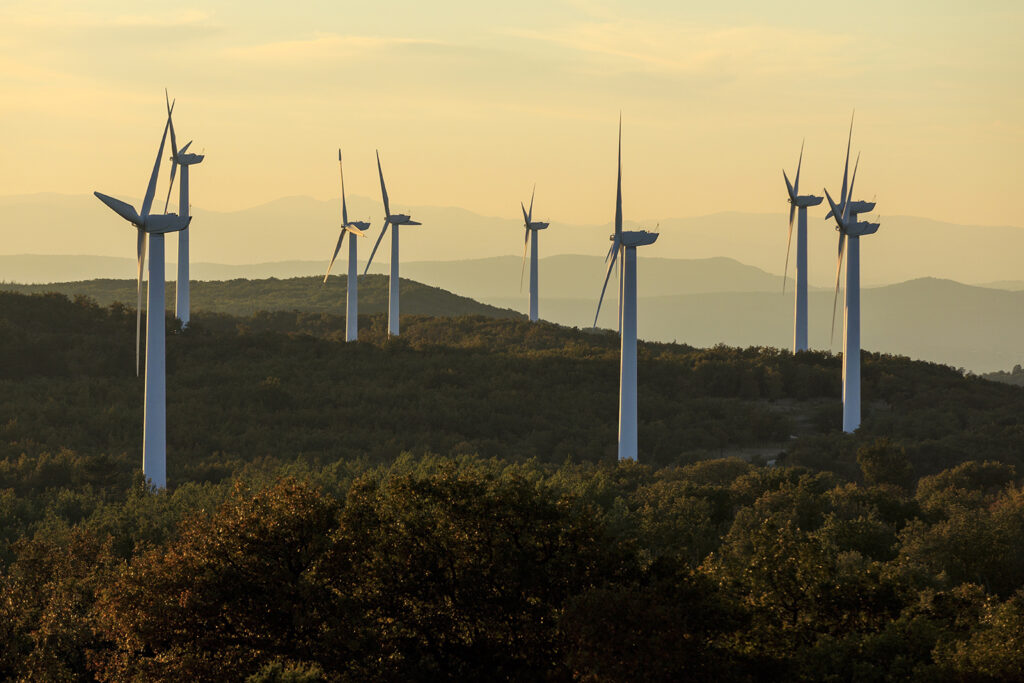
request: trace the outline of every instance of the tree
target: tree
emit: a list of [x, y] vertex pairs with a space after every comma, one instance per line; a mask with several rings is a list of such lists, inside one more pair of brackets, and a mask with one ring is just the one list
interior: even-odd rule
[[597, 514], [515, 476], [497, 477], [468, 468], [458, 469], [449, 466], [426, 476], [407, 475], [358, 479], [349, 493], [330, 561], [334, 590], [351, 596], [358, 611], [367, 615], [376, 647], [366, 652], [357, 672], [366, 679], [505, 679], [528, 680], [564, 676], [557, 618], [567, 600], [592, 586], [612, 582], [631, 567], [631, 554], [607, 536]]
[[860, 467], [866, 482], [870, 484], [891, 484], [908, 490], [913, 481], [913, 469], [904, 447], [892, 443], [888, 438], [881, 438], [871, 444], [863, 446], [857, 450], [857, 462]]
[[94, 609], [99, 630], [115, 646], [97, 659], [100, 678], [119, 680], [130, 678], [220, 680], [235, 679], [256, 673], [263, 666], [285, 656], [289, 661], [337, 664], [337, 653], [347, 649], [355, 620], [342, 597], [330, 590], [317, 568], [336, 524], [337, 504], [308, 485], [287, 478], [266, 489], [252, 493], [239, 484], [230, 499], [212, 515], [196, 514], [182, 524], [179, 537], [165, 546], [143, 550], [121, 568], [112, 582], [101, 590]]

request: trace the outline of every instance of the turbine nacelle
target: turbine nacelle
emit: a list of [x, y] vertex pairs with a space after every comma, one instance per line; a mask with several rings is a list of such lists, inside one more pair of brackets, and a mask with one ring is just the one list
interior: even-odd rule
[[545, 229], [549, 227], [549, 222], [530, 222], [527, 228], [534, 230], [541, 230]]
[[857, 205], [870, 205], [871, 209], [875, 204], [867, 202], [850, 202], [848, 207], [844, 209], [834, 202], [827, 190], [824, 191], [832, 209], [829, 214], [836, 220], [836, 230], [846, 236], [861, 236], [873, 234], [879, 229], [881, 224], [852, 220], [853, 207]]
[[188, 228], [192, 218], [188, 216], [179, 216], [173, 213], [163, 214], [151, 215], [146, 218], [143, 229], [150, 234], [162, 234], [172, 232], [177, 232]]
[[[200, 163], [204, 160], [205, 156], [204, 154], [189, 153], [187, 150], [193, 142], [190, 141], [179, 150], [173, 151], [170, 160], [179, 165], [192, 165]], [[172, 136], [172, 147], [174, 147], [174, 140]], [[173, 131], [173, 122], [171, 126]]]
[[193, 165], [201, 163], [206, 156], [202, 154], [188, 153], [180, 152], [177, 156], [176, 163], [183, 166], [188, 165]]
[[410, 215], [402, 214], [395, 214], [387, 216], [387, 222], [393, 226], [406, 225], [423, 225], [419, 222], [413, 221]]
[[824, 198], [819, 196], [809, 195], [795, 197], [795, 199], [791, 198], [790, 203], [800, 208], [818, 206], [823, 202]]
[[[654, 243], [659, 236], [659, 233], [641, 229], [634, 231], [623, 231], [619, 234], [618, 239], [620, 244], [625, 247], [635, 247], [648, 245]], [[615, 243], [616, 235], [613, 234], [608, 238]]]
[[151, 214], [144, 217], [139, 215], [135, 208], [125, 202], [98, 192], [94, 192], [95, 196], [116, 213], [137, 228], [151, 234], [159, 234], [178, 231], [188, 228], [191, 217], [181, 217], [174, 213], [160, 214]]
[[873, 234], [879, 229], [880, 225], [879, 223], [872, 223], [865, 221], [858, 221], [853, 223], [848, 222], [844, 231], [847, 236], [863, 236]]
[[[870, 213], [876, 206], [876, 202], [858, 201], [851, 201], [849, 204], [849, 214], [855, 214]], [[826, 214], [825, 219], [833, 218], [836, 215], [842, 215], [845, 205], [842, 201], [836, 205], [836, 211], [831, 210]]]
[[859, 214], [868, 213], [874, 210], [876, 204], [875, 202], [859, 201], [851, 201], [849, 204], [849, 210], [851, 214]]

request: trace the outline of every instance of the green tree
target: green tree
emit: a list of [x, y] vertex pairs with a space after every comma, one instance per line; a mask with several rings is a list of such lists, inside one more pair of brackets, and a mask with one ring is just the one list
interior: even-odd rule
[[898, 486], [905, 489], [909, 488], [913, 480], [913, 469], [904, 447], [892, 443], [887, 437], [875, 441], [858, 449], [857, 454], [857, 462], [861, 469], [865, 480], [871, 485], [886, 484]]

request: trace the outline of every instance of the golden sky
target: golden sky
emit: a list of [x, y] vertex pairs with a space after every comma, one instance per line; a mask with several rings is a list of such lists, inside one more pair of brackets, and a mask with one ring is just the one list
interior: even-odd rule
[[164, 122], [163, 87], [177, 98], [175, 118], [180, 143], [192, 138], [208, 159], [193, 172], [192, 204], [217, 211], [245, 208], [287, 195], [337, 196], [336, 148], [345, 150], [348, 193], [379, 197], [373, 150], [380, 149], [394, 210], [420, 205], [458, 206], [486, 215], [514, 217], [536, 181], [538, 218], [567, 223], [608, 223], [614, 210], [615, 132], [620, 108], [624, 119], [624, 209], [628, 220], [728, 212], [786, 212], [782, 167], [794, 172], [801, 140], [807, 138], [801, 189], [820, 193], [823, 185], [839, 189], [850, 111], [857, 110], [853, 150], [862, 152], [857, 195], [877, 199], [880, 215], [916, 215], [954, 222], [1024, 226], [1018, 212], [1024, 138], [1024, 2], [1003, 0], [976, 3], [916, 0], [845, 3], [534, 1], [499, 3], [454, 0], [176, 3], [0, 0], [0, 195], [48, 192], [83, 194], [99, 189], [118, 196], [139, 197], [144, 190]]

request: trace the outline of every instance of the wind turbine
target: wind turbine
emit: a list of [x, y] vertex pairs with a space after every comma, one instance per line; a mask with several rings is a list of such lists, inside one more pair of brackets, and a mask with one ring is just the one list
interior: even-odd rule
[[531, 322], [537, 322], [538, 315], [538, 231], [550, 227], [548, 222], [532, 222], [532, 212], [535, 189], [534, 185], [534, 190], [531, 194], [531, 201], [529, 210], [521, 203], [523, 214], [525, 231], [524, 242], [523, 271], [521, 275], [521, 289], [525, 269], [527, 244], [530, 248], [530, 299], [529, 318]]
[[391, 257], [389, 283], [389, 299], [388, 332], [389, 336], [398, 336], [399, 329], [399, 227], [405, 225], [413, 226], [422, 224], [412, 220], [408, 214], [390, 214], [389, 201], [379, 157], [379, 151], [377, 151], [377, 163], [386, 218], [380, 234], [371, 253], [364, 274], [368, 271], [378, 247], [389, 226], [393, 226], [391, 241]]
[[[176, 144], [176, 138], [171, 115], [171, 103], [167, 103], [172, 150], [170, 184], [165, 202], [165, 213], [172, 192], [177, 168], [181, 165], [181, 174], [178, 211], [181, 215], [190, 217], [189, 183], [189, 166], [201, 163], [206, 155], [187, 152], [192, 140], [179, 150]], [[190, 321], [189, 231], [187, 227], [179, 232], [178, 241], [178, 271], [176, 285], [176, 317], [181, 321], [183, 326], [187, 326]]]
[[[130, 204], [101, 193], [93, 192], [100, 200], [137, 229], [138, 281], [139, 308], [141, 309], [141, 283], [146, 235], [151, 235], [149, 242], [150, 253], [148, 299], [145, 389], [143, 463], [144, 474], [158, 488], [166, 488], [166, 378], [164, 302], [165, 290], [164, 233], [187, 229], [190, 218], [174, 214], [151, 214], [161, 159], [171, 119], [172, 103], [168, 108], [168, 116], [141, 209], [138, 213]], [[138, 372], [140, 311], [137, 315], [136, 362]]]
[[[349, 241], [349, 257], [346, 300], [346, 341], [355, 341], [358, 337], [358, 296], [357, 273], [357, 241], [352, 237]], [[341, 248], [346, 235], [350, 233], [355, 236], [366, 237], [365, 232], [371, 225], [367, 222], [348, 222], [342, 163], [342, 155], [340, 147], [338, 151], [339, 168], [341, 179], [342, 211], [341, 233], [325, 275], [324, 282], [326, 283], [333, 264]]]
[[792, 185], [783, 169], [783, 173], [787, 188], [790, 204], [786, 262], [784, 273], [783, 290], [784, 292], [788, 268], [789, 251], [792, 239], [794, 213], [798, 212], [797, 239], [796, 278], [793, 352], [808, 350], [808, 334], [807, 330], [808, 312], [807, 238], [807, 208], [818, 205], [823, 201], [822, 197], [811, 195], [799, 196], [799, 187], [803, 148], [802, 142], [795, 179]]
[[619, 126], [617, 189], [614, 233], [609, 237], [612, 243], [609, 253], [610, 261], [595, 316], [595, 328], [606, 288], [614, 266], [621, 253], [620, 294], [620, 333], [621, 343], [618, 460], [637, 460], [637, 329], [636, 247], [655, 243], [659, 234], [645, 230], [622, 231], [621, 170], [621, 115]]
[[[860, 425], [861, 418], [860, 313], [860, 262], [859, 237], [875, 233], [879, 228], [879, 224], [856, 220], [856, 215], [853, 209], [855, 202], [848, 201], [842, 208], [833, 200], [826, 188], [825, 192], [839, 233], [836, 286], [833, 315], [833, 331], [835, 316], [835, 305], [838, 297], [840, 274], [845, 250], [847, 262], [846, 298], [844, 311], [843, 376], [843, 432], [854, 432]], [[859, 159], [858, 155], [850, 185], [850, 196], [852, 196]]]

